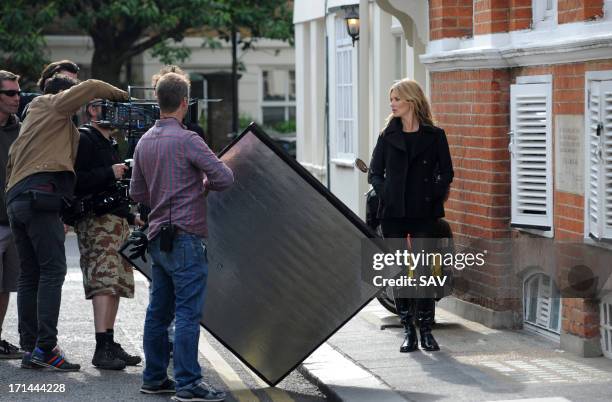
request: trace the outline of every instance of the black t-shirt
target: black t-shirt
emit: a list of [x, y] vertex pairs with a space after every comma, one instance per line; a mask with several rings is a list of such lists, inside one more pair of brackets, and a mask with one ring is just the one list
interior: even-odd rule
[[[416, 212], [418, 215], [418, 211], [413, 211], [413, 205], [415, 204], [413, 200], [416, 196], [414, 189], [409, 188], [408, 183], [413, 183], [412, 172], [408, 165], [407, 175], [406, 176], [405, 195], [406, 211], [408, 216], [412, 216]], [[406, 163], [409, 165], [411, 162], [411, 157], [413, 150], [413, 148], [418, 140], [418, 136], [421, 135], [419, 131], [415, 132], [403, 132], [402, 134], [404, 138], [406, 146], [406, 156], [407, 154]]]

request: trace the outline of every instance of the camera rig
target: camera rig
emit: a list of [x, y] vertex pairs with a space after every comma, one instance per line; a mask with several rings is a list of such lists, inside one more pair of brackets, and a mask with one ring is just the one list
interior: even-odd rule
[[[131, 101], [125, 102], [114, 102], [106, 100], [100, 100], [92, 102], [91, 105], [101, 106], [102, 112], [98, 124], [104, 125], [124, 131], [127, 139], [136, 139], [141, 137], [148, 129], [152, 127], [160, 115], [160, 110], [156, 99], [143, 99], [133, 98], [133, 94], [135, 90], [148, 91], [153, 91], [154, 87], [134, 86], [128, 86], [128, 94]], [[188, 114], [186, 117], [187, 122], [197, 122], [197, 113], [192, 113], [192, 106], [201, 101], [196, 98], [189, 98], [189, 105]], [[220, 102], [222, 99], [204, 99], [205, 102]]]

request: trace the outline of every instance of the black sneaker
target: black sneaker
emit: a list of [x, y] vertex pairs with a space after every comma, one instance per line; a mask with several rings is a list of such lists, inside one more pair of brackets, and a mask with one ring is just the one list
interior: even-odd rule
[[171, 398], [172, 400], [182, 402], [195, 401], [218, 402], [224, 401], [226, 396], [225, 392], [219, 391], [215, 389], [211, 386], [203, 381], [195, 387], [187, 390], [182, 390], [177, 392], [176, 395]]
[[125, 362], [126, 366], [135, 366], [139, 364], [142, 360], [140, 356], [130, 355], [123, 349], [119, 343], [114, 342], [110, 344], [110, 348], [115, 357]]
[[43, 369], [44, 367], [32, 362], [31, 360], [32, 358], [32, 352], [24, 352], [21, 363], [21, 368], [28, 369]]
[[111, 349], [110, 344], [105, 344], [105, 345], [97, 347], [92, 360], [93, 365], [100, 369], [111, 370], [123, 370], [126, 366], [126, 362], [116, 357]]
[[18, 359], [23, 358], [24, 352], [20, 351], [19, 348], [11, 344], [5, 340], [0, 340], [0, 359]]
[[43, 367], [48, 367], [58, 371], [80, 371], [80, 364], [73, 364], [68, 362], [58, 345], [50, 352], [46, 353], [41, 349], [37, 347], [35, 349], [32, 353], [31, 362], [32, 365], [37, 365]]
[[168, 378], [160, 385], [153, 385], [143, 384], [140, 389], [140, 393], [151, 394], [166, 394], [175, 393], [175, 389], [176, 385], [172, 379]]

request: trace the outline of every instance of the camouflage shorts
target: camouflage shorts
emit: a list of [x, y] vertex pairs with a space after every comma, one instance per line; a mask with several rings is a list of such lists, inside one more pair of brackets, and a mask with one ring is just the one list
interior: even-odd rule
[[118, 251], [129, 235], [129, 227], [126, 220], [111, 214], [106, 214], [101, 216], [87, 218], [79, 222], [75, 228], [77, 235], [80, 254], [80, 264], [83, 274], [84, 289], [86, 298], [90, 299], [97, 295], [113, 295], [130, 298], [134, 297], [134, 286], [133, 269], [121, 256]]

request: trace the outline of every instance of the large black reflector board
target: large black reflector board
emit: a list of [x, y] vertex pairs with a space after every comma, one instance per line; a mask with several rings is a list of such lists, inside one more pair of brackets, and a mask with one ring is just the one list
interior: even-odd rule
[[[234, 172], [235, 184], [224, 192], [208, 194], [208, 214], [209, 236], [207, 240], [209, 274], [202, 323], [207, 330], [269, 384], [277, 384], [376, 295], [377, 289], [362, 279], [362, 247], [370, 233], [364, 223], [300, 165], [281, 150], [254, 123], [221, 153], [221, 158]], [[133, 261], [150, 278], [150, 266], [141, 261]]]

